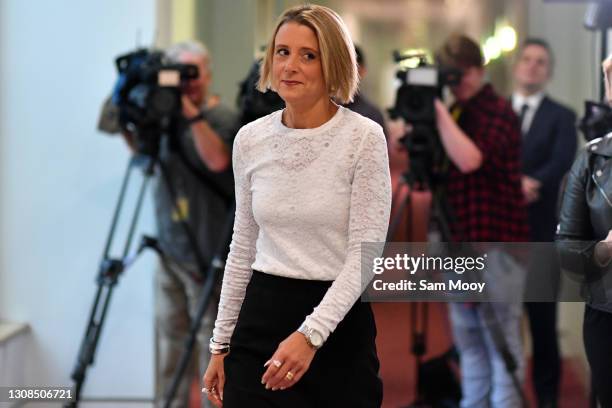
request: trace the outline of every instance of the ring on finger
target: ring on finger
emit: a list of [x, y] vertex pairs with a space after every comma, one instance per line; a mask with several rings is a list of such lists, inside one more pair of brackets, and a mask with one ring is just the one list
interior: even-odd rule
[[290, 371], [288, 371], [285, 376], [287, 380], [291, 381], [294, 377], [294, 373], [293, 373]]
[[279, 360], [273, 360], [272, 363], [276, 368], [280, 368], [281, 367], [283, 363]]

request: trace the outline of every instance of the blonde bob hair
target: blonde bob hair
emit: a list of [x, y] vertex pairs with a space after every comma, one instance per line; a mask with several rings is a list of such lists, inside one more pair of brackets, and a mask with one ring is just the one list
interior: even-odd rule
[[327, 87], [330, 97], [342, 104], [351, 103], [358, 87], [359, 79], [354, 45], [346, 26], [338, 14], [332, 10], [323, 6], [306, 4], [287, 9], [279, 18], [275, 30], [268, 43], [265, 55], [260, 68], [260, 78], [256, 88], [264, 93], [272, 87], [272, 66], [275, 44], [275, 38], [280, 27], [289, 22], [294, 22], [309, 27], [317, 36], [322, 65], [323, 79]]

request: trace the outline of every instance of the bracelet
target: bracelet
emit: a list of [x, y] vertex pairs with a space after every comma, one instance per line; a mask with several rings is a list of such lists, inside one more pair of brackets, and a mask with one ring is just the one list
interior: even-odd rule
[[228, 343], [224, 343], [216, 342], [211, 336], [209, 343], [209, 350], [211, 354], [216, 355], [225, 354], [229, 353], [230, 349], [230, 344]]

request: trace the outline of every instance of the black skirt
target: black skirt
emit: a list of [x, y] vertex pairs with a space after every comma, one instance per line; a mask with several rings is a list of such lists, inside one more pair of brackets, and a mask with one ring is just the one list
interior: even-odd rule
[[319, 304], [332, 282], [285, 278], [254, 271], [246, 292], [245, 297], [231, 341], [231, 352], [225, 359], [225, 381], [223, 408], [257, 408], [261, 407], [288, 408], [349, 408], [379, 408], [382, 403], [382, 383], [378, 375], [379, 363], [375, 346], [376, 328], [370, 304], [357, 301], [324, 344], [316, 353], [309, 369], [297, 383], [288, 389], [275, 391], [267, 390], [260, 380], [265, 371], [264, 363], [269, 360], [281, 342], [298, 329], [303, 320]]

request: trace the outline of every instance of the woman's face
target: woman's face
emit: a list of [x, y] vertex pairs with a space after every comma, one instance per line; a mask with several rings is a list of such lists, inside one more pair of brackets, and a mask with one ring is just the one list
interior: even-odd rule
[[293, 22], [288, 22], [281, 26], [276, 34], [272, 66], [272, 87], [287, 104], [313, 104], [323, 98], [329, 98], [327, 88], [323, 78], [322, 65], [317, 36], [309, 27]]

